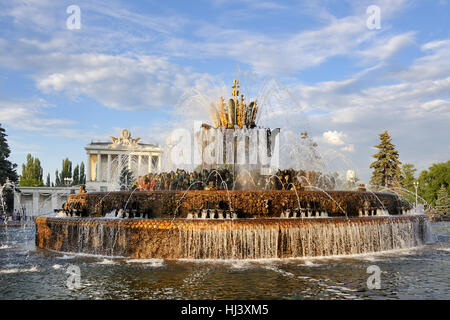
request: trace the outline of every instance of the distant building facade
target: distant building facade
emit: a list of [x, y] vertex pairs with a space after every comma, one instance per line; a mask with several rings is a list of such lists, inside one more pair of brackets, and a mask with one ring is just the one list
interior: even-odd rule
[[[120, 189], [119, 180], [120, 174], [123, 168], [127, 168], [132, 171], [134, 177], [136, 178], [151, 172], [161, 172], [162, 148], [156, 145], [141, 143], [139, 138], [132, 138], [130, 131], [124, 128], [118, 138], [111, 136], [111, 142], [92, 142], [85, 147], [87, 159], [86, 160], [86, 189], [88, 192], [103, 191], [112, 191]], [[14, 212], [22, 216], [24, 211], [26, 216], [48, 215], [53, 213], [55, 209], [60, 209], [66, 200], [68, 195], [79, 192], [79, 186], [69, 186], [67, 187], [20, 187], [14, 193]]]
[[134, 178], [153, 172], [161, 172], [162, 148], [156, 145], [142, 143], [139, 138], [132, 138], [129, 130], [123, 129], [119, 137], [111, 137], [111, 142], [92, 142], [85, 147], [87, 159], [86, 160], [86, 189], [88, 192], [99, 191], [110, 191], [120, 189], [119, 180], [122, 169], [127, 168], [132, 171]]
[[19, 187], [14, 193], [14, 214], [22, 216], [25, 215], [29, 217], [41, 215], [48, 215], [54, 212], [54, 209], [60, 209], [66, 200], [68, 195], [79, 192], [77, 186], [72, 187]]

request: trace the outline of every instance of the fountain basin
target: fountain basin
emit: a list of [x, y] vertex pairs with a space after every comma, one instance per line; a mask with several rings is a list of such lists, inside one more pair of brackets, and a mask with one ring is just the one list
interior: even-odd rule
[[40, 217], [36, 218], [36, 244], [38, 248], [69, 252], [141, 258], [198, 259], [251, 259], [309, 257], [359, 254], [414, 247], [426, 243], [429, 236], [427, 216], [423, 215], [405, 215], [399, 216], [352, 218], [281, 218], [213, 220], [209, 219], [119, 219], [95, 218], [60, 218]]
[[150, 191], [97, 193], [89, 193], [69, 195], [67, 201], [64, 205], [64, 210], [83, 217], [102, 217], [114, 210], [126, 207], [129, 211], [134, 210], [138, 216], [147, 216], [153, 218], [186, 218], [189, 214], [199, 210], [207, 209], [222, 210], [232, 210], [241, 218], [256, 218], [279, 217], [287, 210], [309, 209], [313, 211], [324, 211], [330, 216], [340, 216], [357, 217], [361, 208], [372, 213], [376, 209], [386, 209], [390, 215], [401, 214], [405, 204], [400, 201], [397, 195], [389, 193], [379, 193], [360, 191], [302, 191], [280, 190], [220, 190], [216, 191], [208, 190], [191, 190], [187, 191]]

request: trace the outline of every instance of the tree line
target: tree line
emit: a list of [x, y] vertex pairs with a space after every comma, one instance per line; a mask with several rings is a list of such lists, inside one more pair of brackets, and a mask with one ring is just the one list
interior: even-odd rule
[[46, 182], [44, 185], [43, 176], [43, 170], [39, 158], [34, 157], [30, 154], [27, 154], [25, 163], [22, 166], [22, 172], [20, 176], [17, 173], [17, 164], [12, 163], [9, 159], [11, 152], [7, 139], [7, 135], [5, 129], [0, 125], [0, 185], [4, 185], [7, 180], [16, 184], [19, 183], [19, 186], [59, 186], [85, 184], [86, 182], [85, 167], [83, 162], [75, 167], [72, 172], [72, 162], [67, 158], [62, 161], [62, 168], [61, 172], [55, 171], [55, 181], [51, 183], [50, 174], [47, 175]]
[[450, 214], [450, 160], [446, 162], [432, 164], [428, 169], [421, 171], [417, 177], [416, 174], [417, 170], [413, 164], [409, 163], [402, 163], [399, 159], [399, 154], [394, 145], [388, 131], [379, 134], [380, 143], [374, 147], [379, 151], [372, 156], [376, 159], [370, 166], [373, 170], [370, 181], [370, 185], [376, 189], [381, 190], [393, 191], [403, 195], [409, 201], [414, 202], [415, 198], [416, 186], [418, 196], [424, 199], [427, 203], [432, 205], [440, 214]]
[[51, 182], [51, 177], [49, 172], [47, 176], [45, 184], [43, 178], [43, 170], [40, 161], [37, 157], [35, 158], [29, 153], [26, 158], [26, 162], [22, 166], [22, 173], [19, 178], [19, 186], [41, 186], [54, 187], [76, 185], [85, 184], [86, 182], [85, 168], [84, 163], [78, 164], [72, 169], [72, 162], [67, 158], [62, 160], [62, 166], [61, 171], [57, 170], [55, 172], [55, 177], [54, 182]]

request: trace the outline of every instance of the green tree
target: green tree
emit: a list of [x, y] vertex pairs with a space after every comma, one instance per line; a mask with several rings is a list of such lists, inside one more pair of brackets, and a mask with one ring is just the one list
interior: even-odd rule
[[55, 172], [55, 186], [57, 187], [61, 186], [61, 184], [59, 172], [57, 169]]
[[443, 184], [439, 190], [438, 194], [437, 195], [436, 205], [435, 207], [439, 214], [444, 215], [449, 215], [450, 213], [450, 198], [448, 193], [444, 184]]
[[406, 163], [402, 165], [401, 172], [401, 187], [408, 190], [409, 191], [413, 193], [406, 192], [408, 191], [399, 190], [399, 193], [403, 195], [409, 202], [415, 202], [415, 189], [414, 184], [417, 180], [415, 177], [415, 173], [417, 170], [414, 166], [413, 164]]
[[61, 171], [59, 180], [61, 185], [66, 185], [66, 183], [65, 179], [67, 178], [71, 179], [72, 177], [72, 162], [67, 158], [63, 160], [62, 161], [62, 169]]
[[415, 177], [415, 173], [417, 170], [414, 166], [413, 164], [406, 163], [402, 165], [401, 172], [401, 186], [406, 189], [413, 192], [415, 190], [414, 187], [414, 182], [418, 180]]
[[8, 160], [11, 152], [6, 138], [7, 134], [5, 133], [5, 129], [0, 125], [0, 184], [3, 185], [8, 178], [12, 182], [18, 182], [18, 176], [16, 171], [17, 165], [12, 163]]
[[51, 185], [50, 173], [48, 173], [46, 182], [46, 186], [48, 187], [52, 186]]
[[72, 184], [75, 185], [81, 184], [80, 183], [80, 172], [79, 165], [76, 165], [73, 172], [73, 180]]
[[373, 146], [379, 150], [379, 152], [372, 156], [376, 159], [369, 167], [374, 169], [372, 176], [370, 180], [370, 184], [380, 186], [389, 187], [398, 186], [401, 179], [401, 174], [399, 156], [398, 152], [395, 147], [391, 142], [392, 140], [390, 136], [387, 131], [382, 132], [384, 133], [379, 134], [380, 140], [380, 144]]
[[81, 162], [80, 167], [80, 174], [79, 178], [80, 184], [86, 184], [86, 180], [85, 169], [84, 162]]
[[419, 192], [420, 196], [424, 198], [429, 204], [435, 205], [438, 197], [438, 192], [443, 184], [448, 193], [450, 193], [450, 160], [443, 163], [432, 164], [427, 170], [423, 170], [420, 174], [418, 179], [419, 185]]
[[132, 186], [135, 181], [135, 177], [134, 179], [131, 169], [130, 171], [127, 167], [123, 167], [125, 168], [122, 168], [119, 181], [120, 185], [120, 190], [130, 190]]
[[43, 170], [41, 166], [40, 161], [37, 157], [35, 158], [30, 154], [28, 154], [26, 160], [26, 164], [22, 164], [22, 173], [20, 177], [20, 181], [19, 186], [44, 186], [43, 179]]

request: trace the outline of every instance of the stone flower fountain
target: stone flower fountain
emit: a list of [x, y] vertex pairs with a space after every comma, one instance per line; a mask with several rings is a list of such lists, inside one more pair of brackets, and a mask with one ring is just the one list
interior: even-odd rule
[[[363, 187], [356, 191], [342, 191], [305, 188], [301, 179], [283, 181], [283, 176], [264, 174], [267, 164], [257, 160], [251, 164], [239, 165], [240, 157], [247, 160], [254, 156], [251, 145], [255, 136], [259, 144], [264, 143], [269, 159], [274, 149], [278, 129], [257, 128], [258, 104], [256, 100], [246, 103], [244, 95], [239, 95], [239, 83], [236, 79], [233, 84], [232, 98], [226, 104], [223, 98], [210, 109], [212, 125], [204, 124], [196, 138], [201, 148], [202, 158], [211, 142], [219, 146], [210, 163], [203, 163], [200, 169], [211, 173], [216, 182], [208, 184], [211, 180], [196, 181], [173, 188], [162, 180], [171, 179], [169, 174], [152, 177], [156, 182], [149, 187], [143, 182], [132, 191], [83, 193], [70, 195], [59, 217], [37, 217], [36, 222], [36, 244], [39, 248], [52, 250], [138, 258], [233, 259], [283, 258], [359, 254], [418, 246], [426, 242], [429, 236], [427, 216], [419, 214], [411, 214], [411, 207], [402, 202], [396, 194], [367, 192]], [[254, 183], [238, 189], [239, 172], [247, 172], [249, 176], [263, 177], [263, 186], [258, 186]], [[224, 173], [224, 166], [231, 173], [232, 181], [225, 182], [220, 172]], [[200, 188], [193, 185], [207, 185]]]

